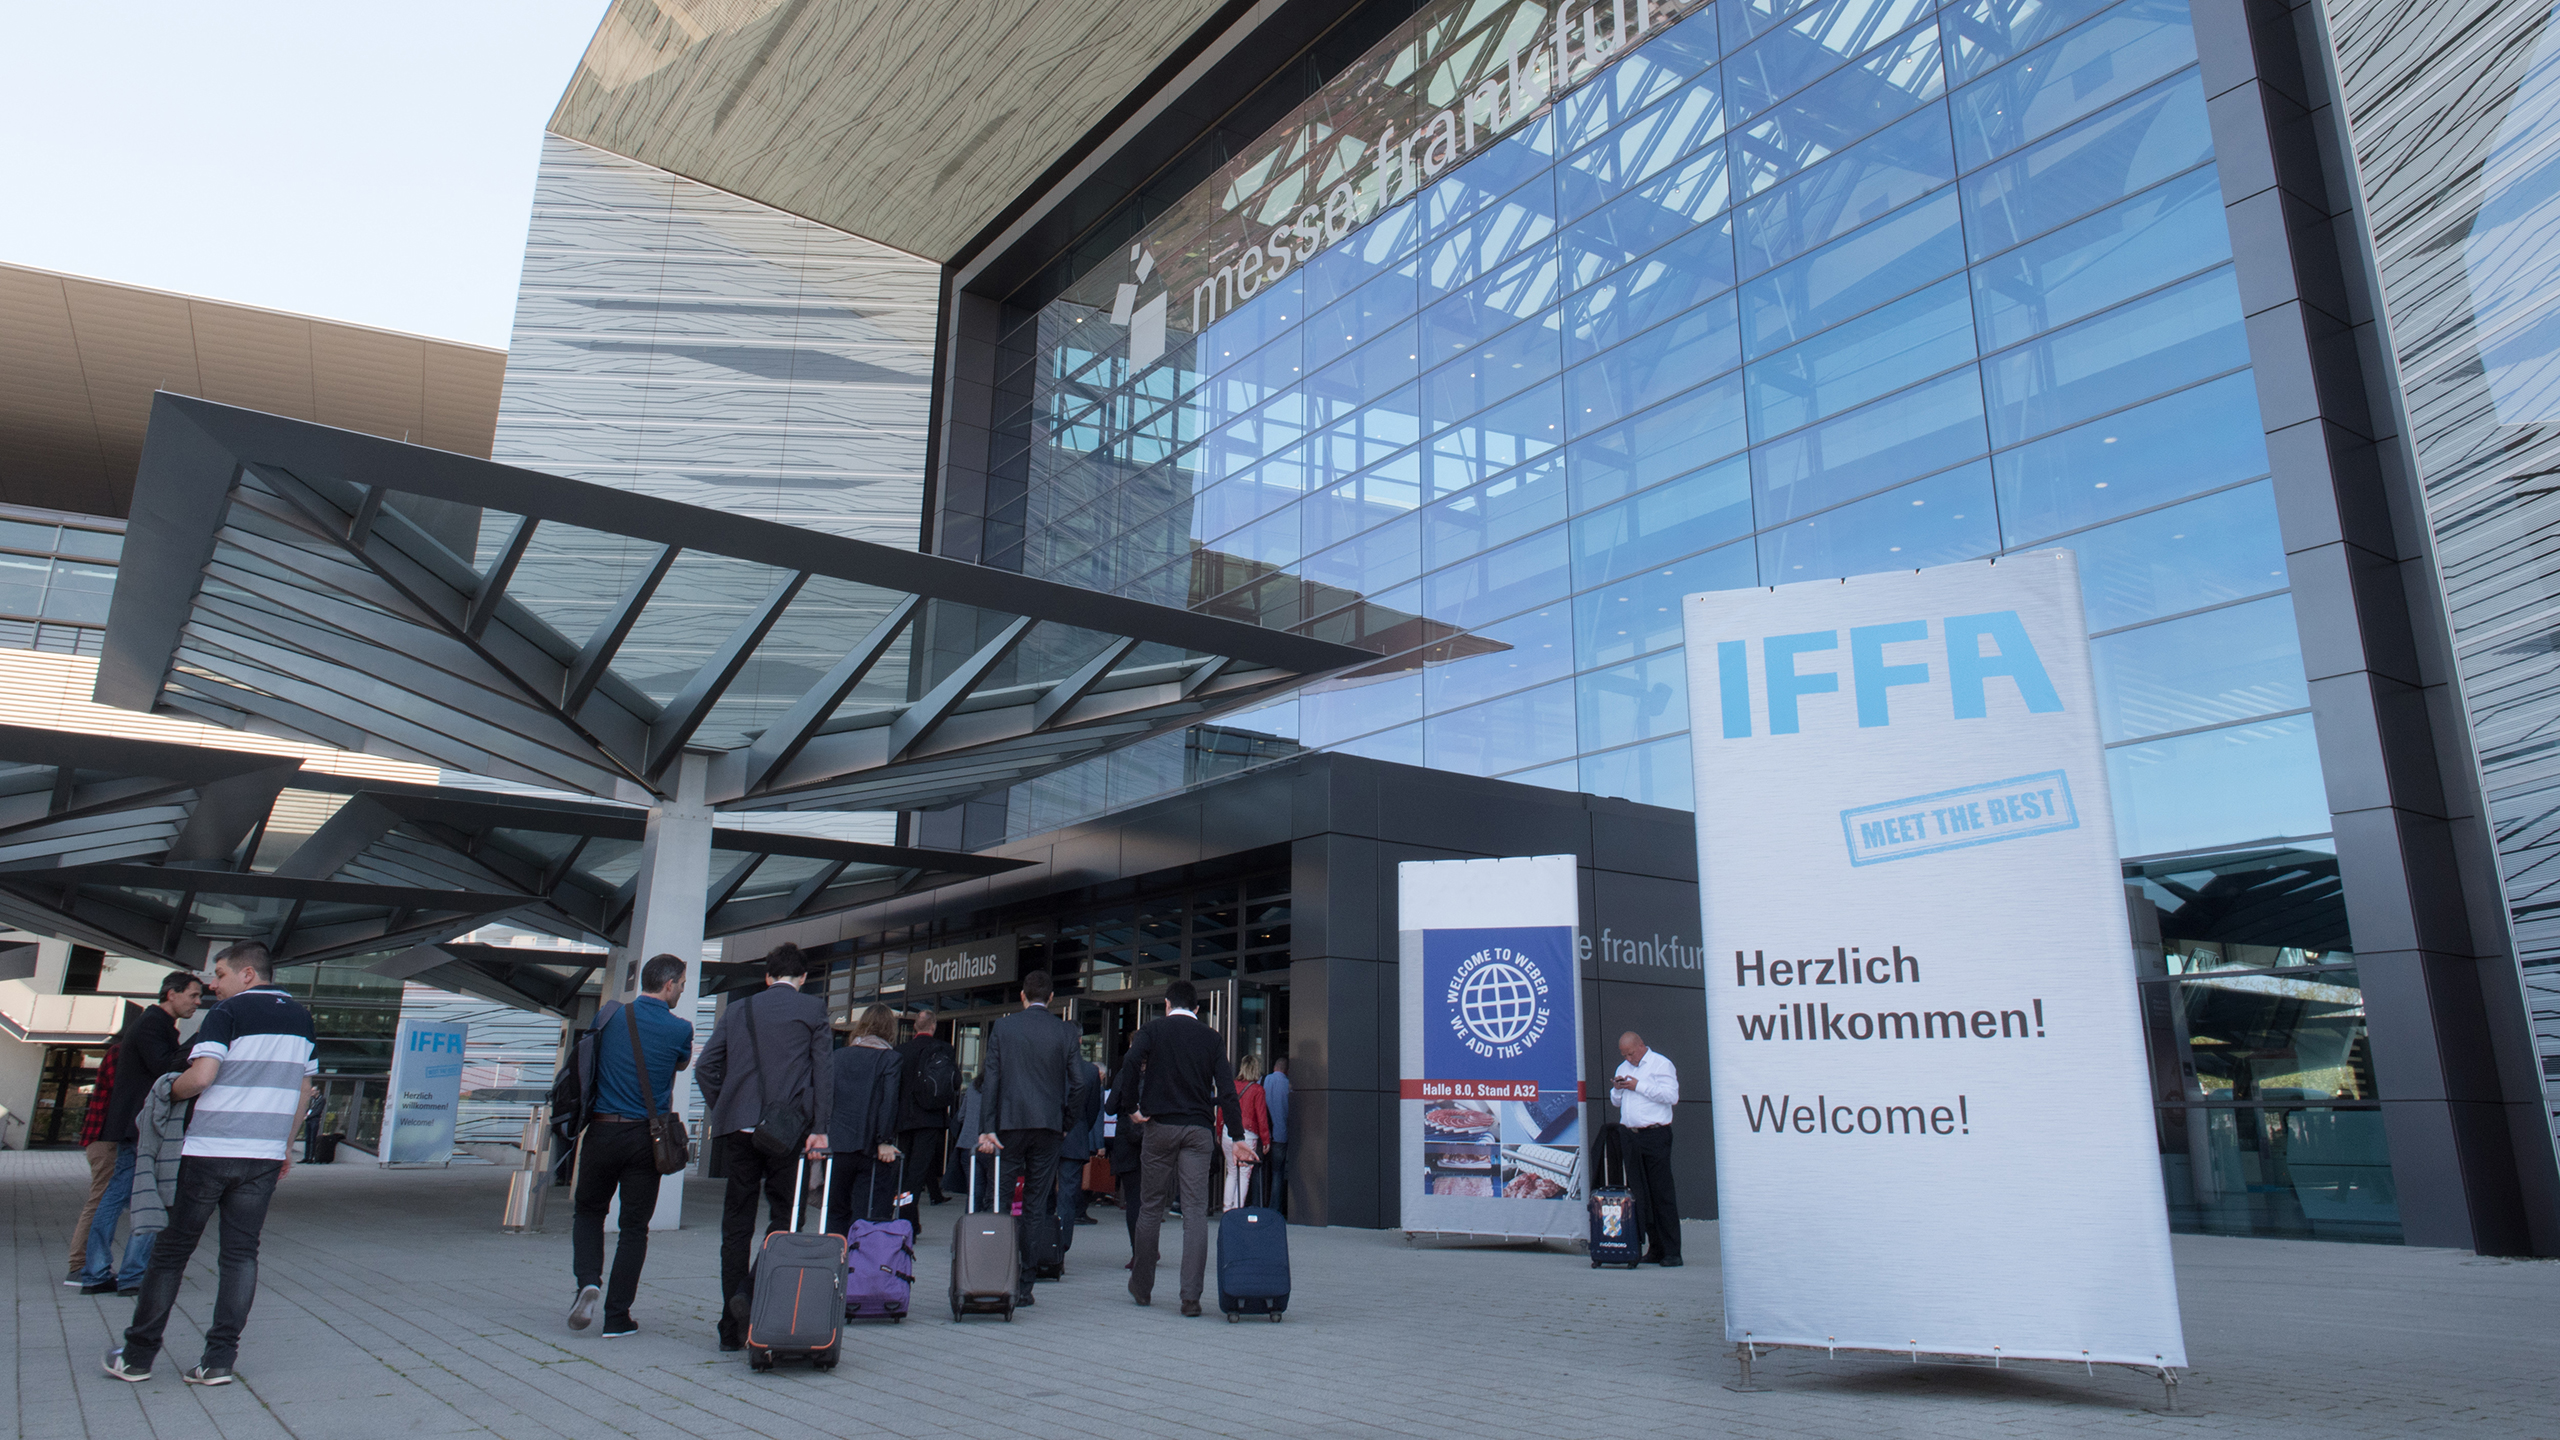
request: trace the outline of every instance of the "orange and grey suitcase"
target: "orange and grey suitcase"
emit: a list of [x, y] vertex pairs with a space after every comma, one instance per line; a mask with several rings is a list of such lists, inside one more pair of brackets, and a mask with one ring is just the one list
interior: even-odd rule
[[[752, 1292], [745, 1346], [751, 1368], [770, 1371], [779, 1359], [803, 1359], [819, 1370], [833, 1370], [839, 1359], [846, 1284], [846, 1238], [841, 1234], [801, 1233], [802, 1214], [808, 1201], [807, 1162], [804, 1156], [797, 1169], [797, 1189], [790, 1229], [769, 1232], [753, 1264]], [[820, 1181], [820, 1217], [823, 1226], [825, 1198], [831, 1188], [833, 1159], [829, 1155]]]
[[1013, 1318], [1018, 1270], [1017, 1218], [1001, 1207], [987, 1212], [976, 1212], [978, 1155], [973, 1150], [970, 1163], [969, 1211], [956, 1221], [950, 1275], [950, 1307], [955, 1323], [970, 1313], [1001, 1313], [1009, 1323]]

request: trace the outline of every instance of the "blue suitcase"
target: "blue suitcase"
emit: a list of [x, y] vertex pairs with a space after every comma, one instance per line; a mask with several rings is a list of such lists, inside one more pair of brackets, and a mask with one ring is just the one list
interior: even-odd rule
[[1595, 1149], [1595, 1183], [1589, 1199], [1590, 1224], [1589, 1255], [1591, 1266], [1622, 1265], [1632, 1269], [1639, 1265], [1645, 1249], [1640, 1211], [1626, 1180], [1621, 1128], [1613, 1124], [1601, 1131], [1600, 1143]]
[[[1291, 1291], [1287, 1223], [1280, 1210], [1264, 1205], [1230, 1208], [1220, 1215], [1217, 1266], [1220, 1309], [1231, 1324], [1247, 1315], [1266, 1315], [1275, 1323], [1283, 1320]], [[1255, 1165], [1267, 1203], [1270, 1166], [1266, 1163]]]

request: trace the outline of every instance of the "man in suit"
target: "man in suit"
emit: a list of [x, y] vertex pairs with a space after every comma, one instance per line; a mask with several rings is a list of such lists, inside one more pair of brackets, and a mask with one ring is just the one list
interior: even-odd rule
[[[752, 997], [728, 1001], [694, 1068], [705, 1103], [705, 1132], [716, 1147], [727, 1178], [720, 1247], [724, 1309], [717, 1326], [722, 1350], [742, 1349], [751, 1280], [750, 1238], [788, 1225], [798, 1160], [823, 1152], [831, 1112], [832, 1086], [824, 1082], [834, 1046], [825, 1002], [800, 990], [809, 975], [809, 963], [798, 946], [786, 942], [765, 957], [766, 988]], [[794, 1104], [807, 1130], [778, 1153], [760, 1147], [756, 1132], [769, 1106]], [[768, 1203], [768, 1221], [760, 1233], [753, 1224], [759, 1191]]]
[[1016, 1230], [1019, 1254], [1016, 1305], [1034, 1304], [1032, 1257], [1056, 1248], [1053, 1205], [1063, 1133], [1080, 1109], [1088, 1068], [1080, 1063], [1077, 1028], [1049, 1012], [1052, 979], [1046, 970], [1033, 970], [1021, 980], [1022, 1010], [998, 1020], [988, 1031], [983, 1066], [985, 1092], [976, 1147], [981, 1154], [1001, 1154], [996, 1193], [997, 1204], [1007, 1204], [1015, 1177], [1024, 1179], [1025, 1212]]
[[1251, 1161], [1254, 1148], [1242, 1125], [1241, 1109], [1223, 1037], [1196, 1018], [1197, 990], [1188, 980], [1177, 980], [1167, 990], [1168, 1014], [1142, 1027], [1132, 1041], [1114, 1087], [1112, 1105], [1124, 1121], [1143, 1124], [1141, 1198], [1129, 1290], [1137, 1305], [1150, 1305], [1164, 1217], [1178, 1182], [1185, 1229], [1180, 1288], [1182, 1315], [1201, 1316], [1207, 1254], [1207, 1222], [1214, 1125], [1221, 1119], [1241, 1161]]

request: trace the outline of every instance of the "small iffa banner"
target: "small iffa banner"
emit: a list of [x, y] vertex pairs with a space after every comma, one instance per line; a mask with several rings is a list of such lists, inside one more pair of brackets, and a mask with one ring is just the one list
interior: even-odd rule
[[1580, 1202], [1585, 1192], [1576, 935], [1579, 917], [1576, 861], [1571, 855], [1515, 859], [1407, 862], [1399, 866], [1403, 1180], [1401, 1229], [1539, 1238], [1579, 1236], [1586, 1230]]
[[2052, 551], [1919, 571], [1690, 597], [1684, 601], [1706, 957], [1705, 980], [1727, 1338], [1739, 1342], [2179, 1366], [2185, 1365], [2123, 890], [2074, 555]]

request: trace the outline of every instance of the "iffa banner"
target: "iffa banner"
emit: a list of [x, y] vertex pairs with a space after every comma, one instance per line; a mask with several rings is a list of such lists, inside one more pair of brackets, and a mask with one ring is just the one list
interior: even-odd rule
[[1693, 727], [1713, 1106], [1728, 1339], [1766, 1343], [2184, 1366], [2131, 953], [2074, 555], [2055, 551], [1929, 570], [1689, 597], [1684, 603]]
[[1579, 916], [1576, 860], [1569, 856], [1401, 863], [1399, 870], [1402, 1163], [1402, 1229], [1543, 1238], [1583, 1235], [1584, 1153], [1576, 932]]
[[389, 1165], [439, 1165], [449, 1163], [453, 1152], [460, 1086], [468, 1034], [467, 1022], [442, 1023], [403, 1019], [396, 1028], [389, 1104], [383, 1123], [382, 1163]]

